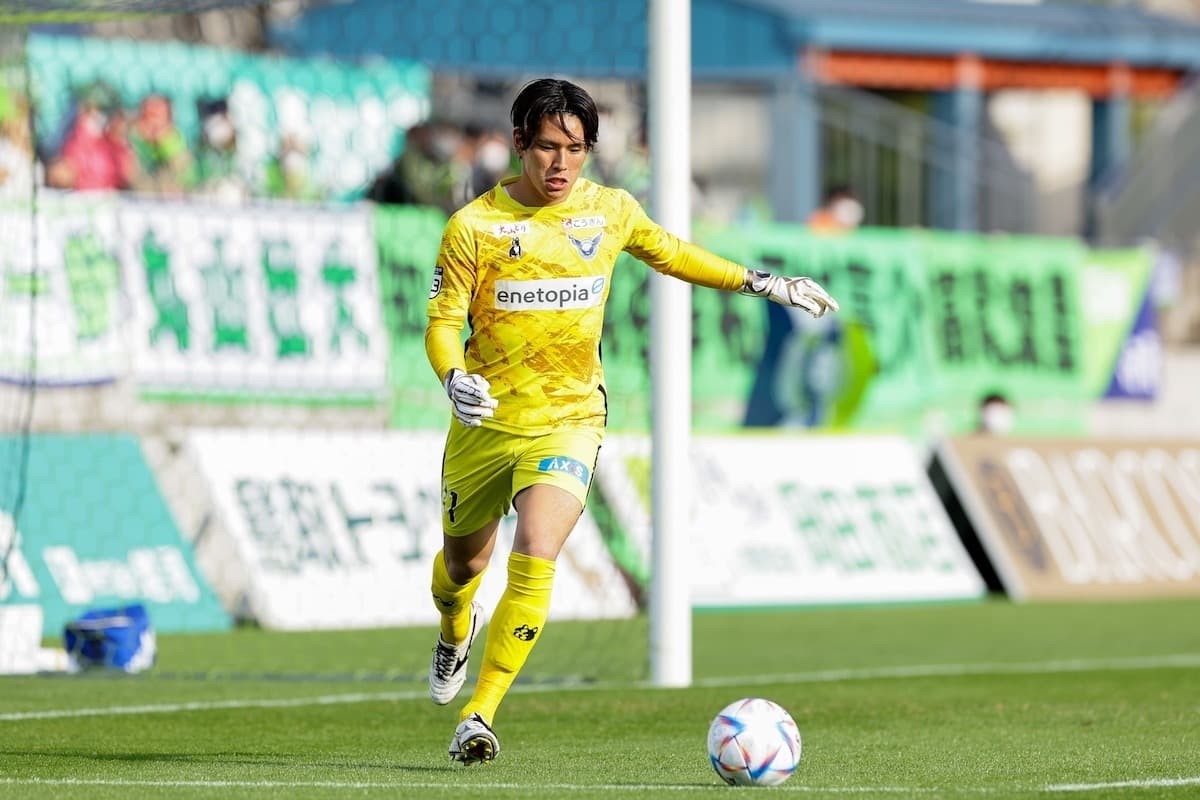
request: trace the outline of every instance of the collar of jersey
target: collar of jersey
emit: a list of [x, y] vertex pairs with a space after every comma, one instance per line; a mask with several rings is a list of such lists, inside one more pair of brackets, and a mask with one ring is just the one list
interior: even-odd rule
[[502, 178], [495, 188], [496, 205], [505, 210], [518, 212], [532, 215], [541, 214], [547, 214], [557, 216], [569, 216], [565, 209], [572, 208], [572, 203], [585, 179], [581, 177], [577, 178], [570, 195], [564, 202], [553, 205], [536, 207], [523, 205], [514, 199], [507, 190], [507, 187], [519, 180], [520, 176]]

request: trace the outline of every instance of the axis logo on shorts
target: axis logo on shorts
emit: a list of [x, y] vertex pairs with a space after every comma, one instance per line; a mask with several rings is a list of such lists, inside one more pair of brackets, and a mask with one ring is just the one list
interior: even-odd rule
[[582, 462], [572, 458], [561, 456], [543, 458], [538, 465], [538, 471], [543, 472], [562, 472], [578, 478], [586, 487], [589, 483], [590, 471]]

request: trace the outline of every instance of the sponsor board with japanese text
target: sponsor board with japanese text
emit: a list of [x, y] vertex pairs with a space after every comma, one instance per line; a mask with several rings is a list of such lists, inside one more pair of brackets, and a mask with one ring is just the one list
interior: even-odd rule
[[965, 437], [947, 440], [939, 448], [938, 459], [1007, 593], [1018, 599], [1200, 595], [1200, 442], [1064, 439], [1009, 439]]
[[[689, 459], [690, 473], [678, 477], [679, 490], [688, 492], [691, 521], [687, 536], [692, 557], [689, 577], [693, 605], [703, 607], [756, 606], [963, 599], [981, 597], [985, 587], [930, 484], [914, 448], [902, 437], [779, 435], [694, 436]], [[650, 512], [645, 477], [649, 475], [649, 441], [646, 437], [614, 436], [607, 438], [596, 472], [597, 486], [644, 565], [650, 548]]]
[[[308, 629], [434, 624], [439, 619], [430, 596], [431, 561], [442, 545], [440, 470], [445, 434], [434, 432], [336, 432], [199, 429], [189, 434], [188, 448], [208, 488], [218, 523], [199, 546], [201, 564], [237, 563], [240, 569], [212, 575], [218, 593], [267, 628]], [[618, 618], [633, 616], [637, 607], [623, 576], [609, 557], [593, 517], [585, 511], [556, 563], [551, 619]], [[507, 556], [512, 546], [515, 516], [503, 520], [489, 570], [477, 595], [486, 608], [493, 608], [505, 586]]]

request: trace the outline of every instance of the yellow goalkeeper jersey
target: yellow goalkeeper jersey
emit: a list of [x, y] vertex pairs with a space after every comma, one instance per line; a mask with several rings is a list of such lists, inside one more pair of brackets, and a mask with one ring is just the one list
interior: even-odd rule
[[[604, 427], [606, 419], [606, 396], [600, 346], [605, 307], [617, 257], [624, 250], [658, 271], [703, 286], [733, 291], [743, 287], [744, 268], [675, 237], [651, 220], [630, 193], [579, 178], [566, 201], [552, 206], [529, 208], [512, 199], [505, 187], [519, 179], [510, 177], [456, 212], [445, 227], [428, 304], [427, 353], [440, 379], [454, 366], [486, 377], [498, 404], [494, 418], [483, 421], [485, 426], [531, 436], [564, 427]], [[463, 323], [471, 328], [464, 352], [458, 352]], [[439, 329], [453, 331], [453, 337], [432, 335]]]

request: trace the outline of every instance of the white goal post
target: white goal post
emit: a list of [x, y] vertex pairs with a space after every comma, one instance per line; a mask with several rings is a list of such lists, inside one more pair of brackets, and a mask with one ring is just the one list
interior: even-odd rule
[[[652, 394], [652, 459], [651, 492], [653, 533], [649, 619], [650, 679], [655, 686], [678, 687], [692, 684], [692, 637], [687, 542], [690, 501], [688, 455], [691, 421], [691, 285], [656, 274], [651, 275], [650, 363]], [[690, 240], [691, 0], [648, 0], [648, 128], [652, 170], [651, 211], [662, 226], [679, 237]]]

